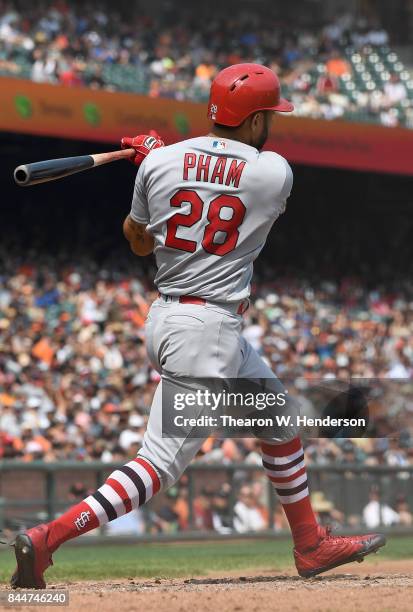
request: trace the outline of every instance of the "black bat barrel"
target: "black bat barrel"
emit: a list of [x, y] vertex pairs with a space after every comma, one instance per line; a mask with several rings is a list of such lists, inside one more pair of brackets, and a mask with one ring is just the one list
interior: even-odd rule
[[14, 171], [14, 179], [17, 185], [22, 186], [28, 186], [58, 179], [93, 167], [94, 161], [91, 155], [80, 156], [61, 158], [37, 162], [18, 166]]

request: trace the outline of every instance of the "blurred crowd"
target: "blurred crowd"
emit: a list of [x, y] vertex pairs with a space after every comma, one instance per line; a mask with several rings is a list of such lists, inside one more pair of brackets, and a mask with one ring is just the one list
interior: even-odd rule
[[286, 94], [295, 102], [298, 115], [332, 119], [340, 117], [377, 121], [390, 126], [402, 124], [413, 128], [413, 83], [411, 75], [389, 47], [389, 35], [377, 18], [345, 13], [328, 22], [314, 23], [310, 14], [300, 21], [280, 14], [278, 6], [238, 8], [235, 14], [229, 4], [224, 3], [211, 15], [206, 6], [194, 9], [189, 2], [180, 3], [179, 13], [171, 3], [165, 2], [155, 19], [137, 2], [127, 6], [92, 0], [78, 4], [64, 0], [42, 0], [30, 4], [13, 0], [0, 0], [0, 73], [29, 78], [37, 82], [58, 83], [69, 86], [86, 86], [97, 89], [136, 91], [151, 96], [205, 101], [211, 82], [218, 70], [230, 64], [249, 61], [267, 64], [280, 76]]
[[[18, 263], [9, 255], [0, 275], [0, 457], [32, 461], [81, 460], [122, 461], [135, 455], [141, 444], [154, 390], [159, 380], [146, 355], [143, 324], [151, 302], [156, 296], [148, 276], [132, 270], [121, 274], [87, 260], [65, 266], [48, 257], [36, 257], [36, 263]], [[397, 291], [369, 290], [359, 281], [352, 279], [316, 283], [292, 278], [279, 279], [270, 282], [260, 281], [253, 287], [251, 306], [244, 317], [243, 334], [280, 378], [297, 381], [293, 388], [304, 412], [311, 416], [316, 412], [305, 386], [313, 381], [333, 379], [345, 381], [352, 377], [410, 380], [413, 373], [413, 331], [412, 286]], [[399, 426], [400, 438], [393, 447], [390, 439], [320, 440], [309, 441], [306, 451], [309, 463], [352, 462], [374, 465], [413, 465], [413, 439], [408, 426], [403, 429]], [[255, 440], [219, 439], [208, 438], [198, 458], [206, 462], [231, 463], [235, 462], [260, 463], [260, 453]], [[375, 413], [399, 419], [402, 411], [413, 412], [411, 385], [407, 384], [402, 396], [390, 402], [376, 402]]]

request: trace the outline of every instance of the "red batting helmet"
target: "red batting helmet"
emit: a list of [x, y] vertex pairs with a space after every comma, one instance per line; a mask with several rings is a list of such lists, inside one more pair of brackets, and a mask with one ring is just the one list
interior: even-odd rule
[[252, 113], [265, 110], [269, 110], [281, 112], [290, 112], [294, 110], [293, 104], [284, 99], [280, 98], [280, 82], [275, 73], [267, 67], [252, 63], [244, 63], [230, 66], [219, 72], [212, 83], [208, 107], [208, 117], [216, 123], [227, 126], [238, 126]]

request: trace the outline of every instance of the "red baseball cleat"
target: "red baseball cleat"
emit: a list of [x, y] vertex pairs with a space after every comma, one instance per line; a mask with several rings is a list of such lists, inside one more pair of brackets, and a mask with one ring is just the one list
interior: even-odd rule
[[11, 584], [12, 588], [19, 588], [44, 589], [46, 586], [43, 576], [44, 571], [53, 564], [51, 553], [48, 549], [47, 545], [48, 525], [41, 524], [17, 536], [14, 545], [17, 564], [17, 568], [11, 579]]
[[311, 577], [341, 565], [355, 561], [362, 562], [365, 556], [376, 551], [386, 543], [386, 538], [380, 534], [371, 534], [359, 536], [332, 536], [330, 527], [324, 528], [319, 525], [319, 530], [320, 540], [316, 548], [304, 552], [294, 551], [295, 564], [299, 575], [303, 577]]

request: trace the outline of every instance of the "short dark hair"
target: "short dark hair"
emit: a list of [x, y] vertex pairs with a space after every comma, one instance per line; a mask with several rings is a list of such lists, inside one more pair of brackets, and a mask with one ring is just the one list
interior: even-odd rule
[[248, 119], [248, 118], [257, 113], [258, 113], [262, 112], [266, 118], [266, 121], [270, 111], [264, 109], [262, 110], [258, 110], [254, 111], [247, 116], [239, 125], [235, 126], [227, 126], [222, 124], [216, 123], [214, 123], [214, 127], [230, 131], [234, 131], [238, 128], [242, 126]]
[[231, 131], [234, 131], [241, 126], [243, 122], [237, 126], [227, 126], [222, 124], [216, 123], [214, 123], [214, 127], [218, 128], [219, 129]]

